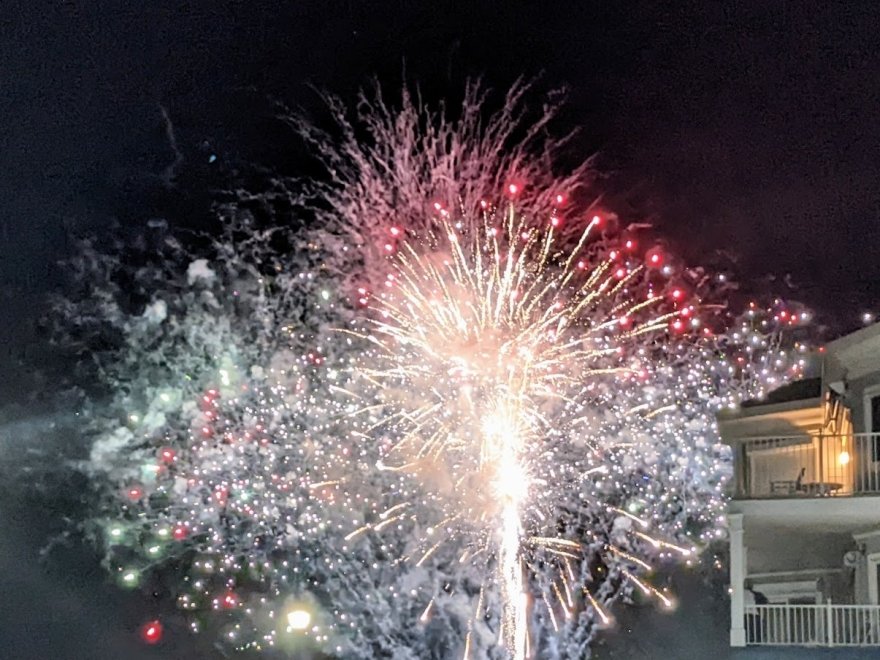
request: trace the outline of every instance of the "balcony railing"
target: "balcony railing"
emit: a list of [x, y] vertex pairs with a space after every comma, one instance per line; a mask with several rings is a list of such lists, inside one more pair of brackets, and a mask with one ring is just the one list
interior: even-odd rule
[[736, 497], [745, 498], [845, 496], [880, 493], [880, 433], [873, 434], [811, 435], [750, 438], [738, 442], [735, 448]]
[[745, 607], [745, 621], [746, 643], [750, 645], [880, 647], [880, 605], [834, 605], [829, 603], [821, 605], [800, 605], [778, 604], [752, 605]]

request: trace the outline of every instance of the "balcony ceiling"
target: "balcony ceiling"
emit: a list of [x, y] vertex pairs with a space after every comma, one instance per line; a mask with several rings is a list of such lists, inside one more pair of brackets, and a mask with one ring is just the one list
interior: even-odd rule
[[729, 507], [730, 513], [744, 513], [744, 525], [747, 530], [759, 527], [771, 530], [785, 531], [810, 530], [821, 533], [838, 533], [843, 532], [850, 534], [873, 530], [880, 527], [880, 496], [841, 497], [822, 497], [798, 499], [733, 500]]
[[880, 526], [880, 497], [843, 497], [831, 498], [733, 501], [730, 506], [731, 512], [743, 512], [744, 544], [748, 549], [747, 560], [749, 574], [843, 568], [843, 554], [855, 548], [854, 533], [878, 530]]

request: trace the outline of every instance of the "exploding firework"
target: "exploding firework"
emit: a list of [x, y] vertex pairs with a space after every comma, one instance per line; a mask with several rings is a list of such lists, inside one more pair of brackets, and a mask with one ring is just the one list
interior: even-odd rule
[[[582, 231], [563, 233], [561, 219], [555, 213], [542, 224], [517, 214], [514, 202], [499, 211], [489, 208], [474, 216], [465, 210], [455, 219], [439, 205], [434, 231], [402, 241], [389, 261], [385, 292], [373, 300], [374, 317], [358, 334], [372, 345], [358, 364], [362, 380], [376, 387], [376, 402], [362, 409], [372, 420], [368, 435], [380, 430], [394, 440], [386, 446], [378, 468], [410, 475], [442, 513], [419, 555], [411, 557], [421, 565], [446, 544], [486, 564], [487, 587], [500, 593], [499, 639], [511, 657], [524, 658], [531, 647], [526, 604], [538, 598], [555, 628], [559, 612], [567, 619], [588, 608], [597, 619], [608, 619], [590, 588], [577, 577], [597, 557], [612, 569], [612, 575], [671, 606], [670, 598], [635, 575], [651, 567], [641, 556], [654, 547], [691, 555], [698, 539], [687, 538], [682, 528], [664, 528], [670, 506], [681, 508], [683, 516], [707, 520], [718, 513], [723, 478], [707, 450], [695, 457], [711, 492], [689, 502], [680, 497], [687, 484], [662, 483], [663, 464], [669, 459], [691, 461], [695, 445], [707, 447], [706, 407], [725, 404], [741, 393], [729, 386], [730, 369], [711, 330], [703, 325], [701, 298], [673, 280], [661, 251], [650, 249], [643, 260], [636, 257], [632, 239], [615, 248], [597, 237], [602, 219], [593, 217]], [[760, 358], [792, 373], [799, 366], [781, 358], [772, 347]], [[350, 537], [386, 526], [388, 517], [355, 530]], [[410, 517], [406, 501], [394, 506], [395, 520]], [[488, 616], [481, 596], [473, 620]]]
[[[485, 120], [483, 91], [469, 86], [460, 119], [454, 121], [404, 97], [399, 112], [377, 98], [360, 104], [352, 126], [339, 102], [330, 106], [344, 137], [341, 144], [306, 124], [300, 126], [328, 169], [328, 179], [295, 194], [283, 189], [283, 215], [269, 231], [231, 221], [218, 245], [194, 261], [182, 250], [159, 259], [159, 267], [130, 269], [131, 260], [100, 260], [125, 277], [100, 277], [81, 289], [94, 295], [67, 306], [74, 330], [113, 328], [93, 338], [114, 405], [94, 407], [89, 417], [99, 431], [88, 468], [102, 494], [97, 518], [109, 567], [125, 588], [166, 586], [197, 630], [215, 631], [225, 645], [246, 650], [276, 649], [298, 656], [313, 649], [343, 658], [403, 657], [585, 657], [598, 626], [612, 624], [612, 602], [641, 593], [668, 607], [675, 602], [650, 573], [666, 559], [686, 557], [723, 533], [724, 481], [731, 465], [713, 422], [717, 410], [762, 393], [798, 374], [801, 356], [781, 350], [777, 336], [803, 318], [781, 302], [751, 306], [737, 319], [726, 310], [727, 278], [683, 265], [661, 247], [639, 248], [635, 234], [616, 235], [610, 216], [575, 210], [587, 195], [588, 162], [564, 176], [552, 167], [565, 141], [542, 137], [558, 105], [552, 100], [532, 125], [522, 107], [527, 87], [516, 85], [504, 99], [504, 111]], [[315, 225], [302, 231], [285, 230], [291, 199], [304, 200]], [[152, 297], [146, 309], [129, 311], [130, 278]], [[123, 339], [107, 352], [107, 336]], [[256, 200], [271, 208], [271, 193]], [[490, 201], [503, 188], [505, 202]]]
[[[226, 644], [238, 649], [322, 649], [340, 657], [366, 658], [403, 648], [418, 656], [431, 648], [457, 648], [469, 657], [492, 656], [496, 643], [510, 656], [580, 657], [598, 627], [611, 623], [610, 603], [633, 590], [672, 606], [671, 595], [651, 584], [651, 568], [671, 556], [688, 556], [719, 533], [728, 460], [717, 444], [714, 412], [797, 374], [799, 356], [787, 355], [772, 341], [780, 326], [795, 322], [790, 309], [752, 307], [734, 324], [713, 304], [709, 274], [681, 267], [663, 250], [637, 251], [635, 239], [611, 237], [598, 216], [583, 221], [519, 213], [516, 199], [502, 208], [452, 214], [440, 207], [429, 231], [416, 234], [397, 226], [381, 292], [359, 291], [354, 308], [333, 302], [332, 285], [305, 271], [284, 281], [311, 282], [315, 312], [328, 314], [326, 335], [292, 335], [289, 323], [278, 328], [297, 347], [272, 349], [256, 363], [231, 349], [226, 331], [210, 341], [212, 359], [198, 379], [199, 395], [183, 394], [190, 372], [164, 356], [128, 362], [169, 365], [168, 379], [145, 378], [146, 409], [125, 398], [126, 428], [108, 413], [107, 432], [95, 443], [94, 464], [127, 437], [136, 445], [130, 453], [115, 453], [98, 522], [107, 551], [106, 563], [123, 587], [151, 589], [171, 575], [183, 576], [171, 591], [196, 630], [217, 630]], [[248, 290], [239, 276], [189, 283], [189, 263], [180, 268], [187, 287], [201, 287], [205, 308], [181, 301], [179, 324], [166, 327], [139, 316], [128, 326], [161, 337], [164, 355], [178, 355], [178, 332], [201, 337], [217, 324], [213, 299], [235, 298]], [[259, 287], [240, 304], [274, 305]], [[164, 296], [171, 301], [180, 284], [172, 280]]]

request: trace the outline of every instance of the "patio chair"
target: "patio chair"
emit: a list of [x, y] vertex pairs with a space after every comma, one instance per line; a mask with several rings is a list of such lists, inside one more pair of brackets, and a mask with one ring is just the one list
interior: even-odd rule
[[772, 495], [790, 495], [798, 493], [805, 493], [807, 489], [804, 484], [804, 479], [806, 471], [806, 467], [802, 467], [800, 472], [796, 480], [774, 480], [770, 482], [770, 491]]
[[806, 471], [806, 467], [802, 467], [798, 476], [795, 482], [795, 492], [806, 492], [806, 489], [804, 485], [804, 479]]

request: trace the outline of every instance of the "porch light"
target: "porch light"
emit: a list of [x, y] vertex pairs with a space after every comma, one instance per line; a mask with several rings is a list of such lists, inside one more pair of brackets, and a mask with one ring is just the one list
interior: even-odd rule
[[843, 451], [838, 455], [838, 460], [840, 465], [847, 465], [850, 461], [850, 455], [848, 451]]

